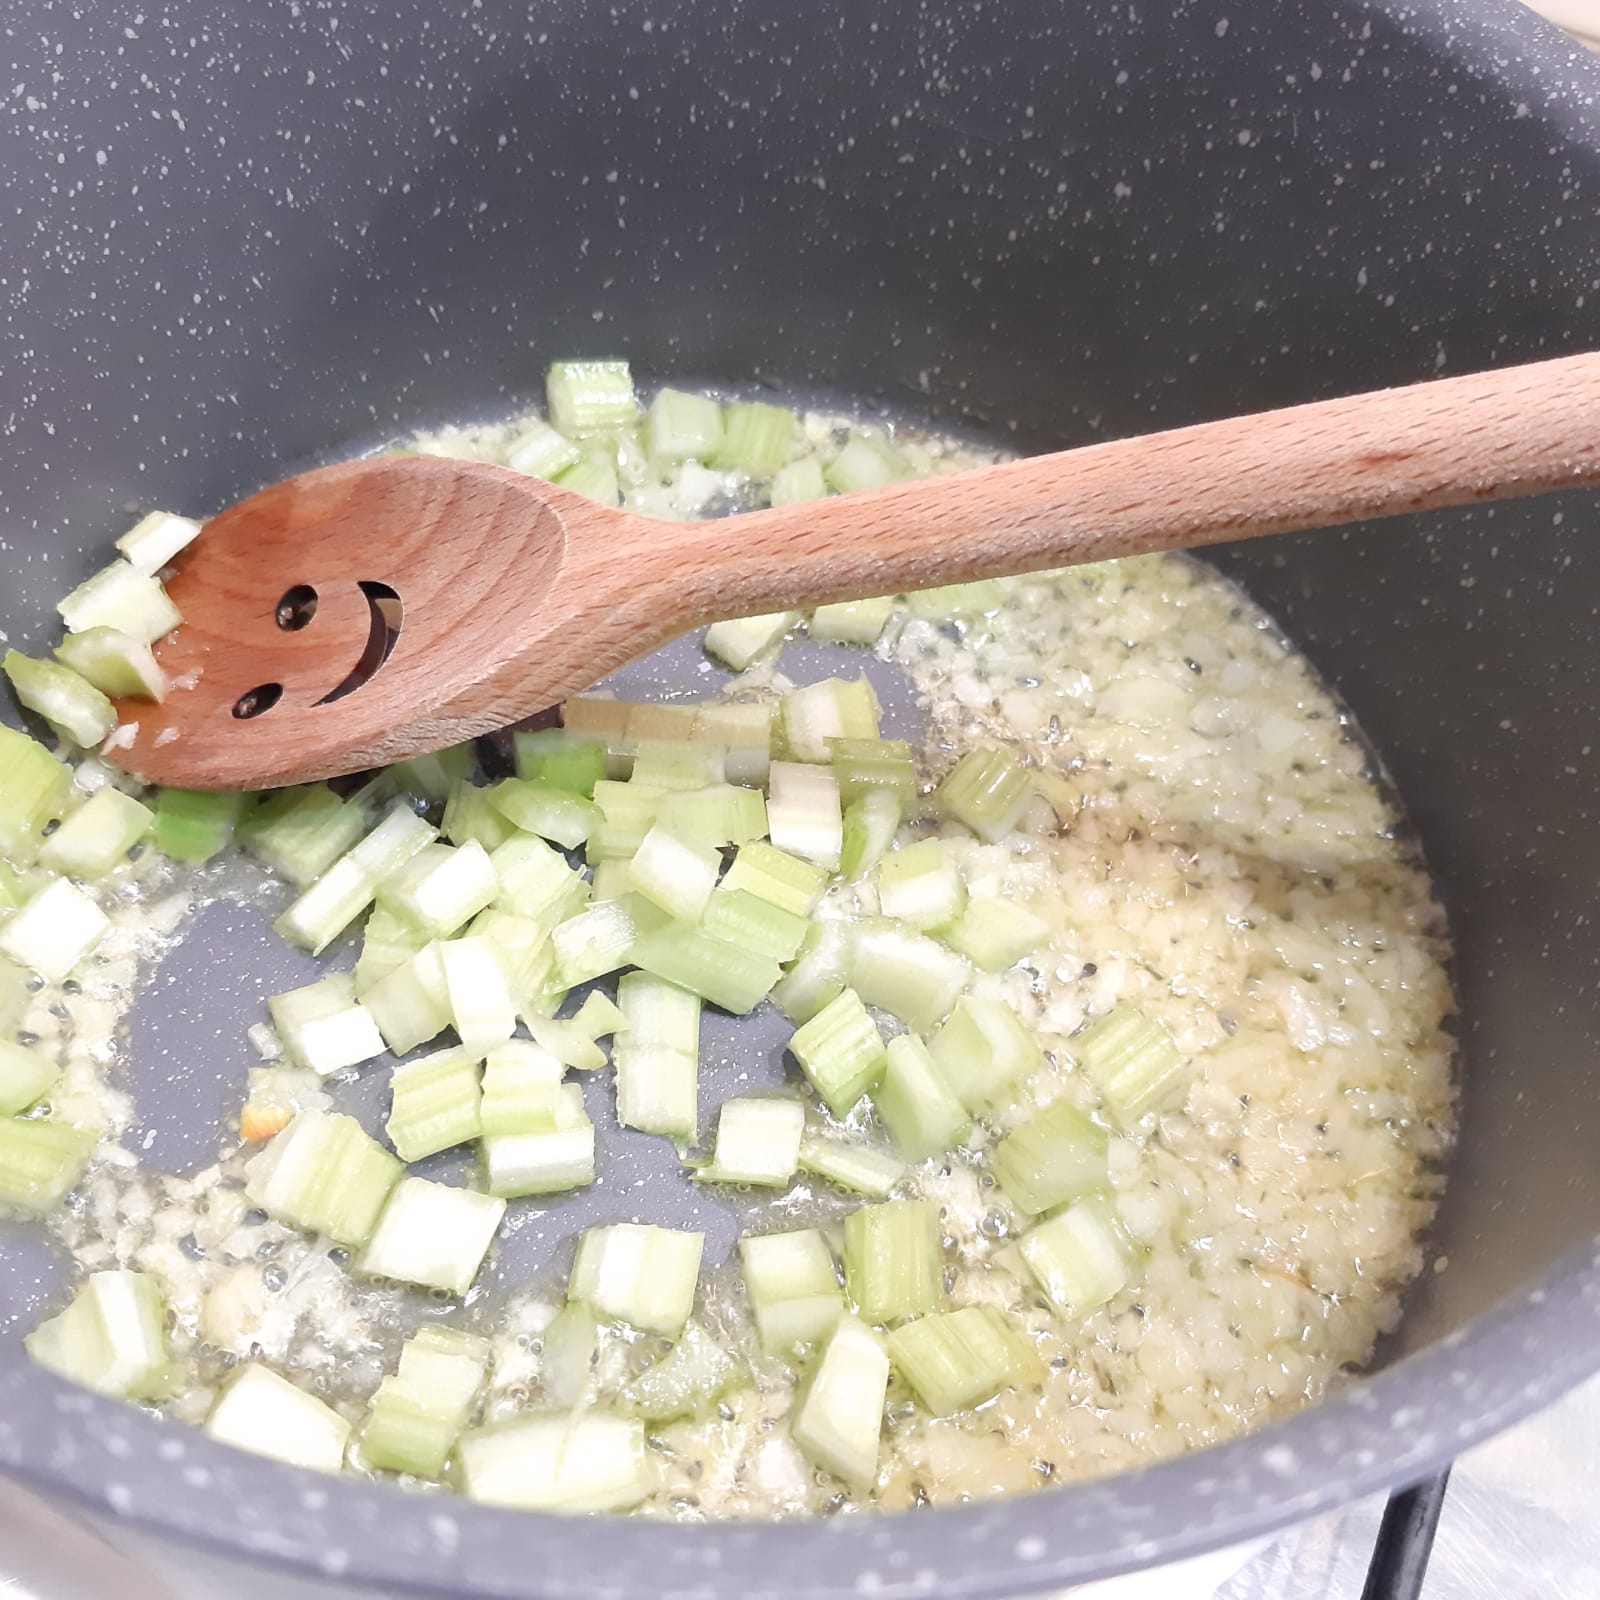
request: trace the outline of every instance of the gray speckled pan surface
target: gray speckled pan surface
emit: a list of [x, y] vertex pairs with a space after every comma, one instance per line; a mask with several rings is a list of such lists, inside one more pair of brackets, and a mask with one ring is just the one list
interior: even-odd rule
[[[6, 9], [0, 141], [0, 630], [23, 643], [134, 506], [207, 509], [313, 458], [402, 426], [500, 410], [535, 392], [544, 360], [586, 348], [624, 351], [643, 372], [834, 390], [1040, 447], [1600, 344], [1600, 65], [1508, 0], [1277, 7], [925, 0], [477, 3], [36, 4]], [[1221, 552], [1350, 701], [1405, 793], [1452, 911], [1465, 1006], [1466, 1124], [1437, 1246], [1452, 1265], [1420, 1286], [1384, 1369], [1320, 1408], [1236, 1444], [1111, 1481], [938, 1515], [705, 1529], [516, 1516], [276, 1469], [62, 1386], [25, 1365], [17, 1342], [52, 1268], [20, 1230], [0, 1231], [0, 1470], [157, 1534], [388, 1589], [485, 1596], [995, 1594], [1057, 1585], [1225, 1542], [1422, 1472], [1600, 1366], [1600, 1108], [1596, 1077], [1594, 621], [1600, 578], [1593, 497], [1573, 496]], [[257, 927], [220, 913], [202, 999], [175, 984], [144, 998], [135, 1031], [139, 1060], [220, 1103], [238, 1018], [286, 975]], [[181, 1161], [187, 1133], [157, 1116], [155, 1135]]]

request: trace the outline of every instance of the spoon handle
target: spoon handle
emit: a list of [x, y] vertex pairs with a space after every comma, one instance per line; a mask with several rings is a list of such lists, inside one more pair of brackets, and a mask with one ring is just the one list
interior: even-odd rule
[[1600, 483], [1600, 354], [1584, 354], [1239, 417], [889, 487], [878, 491], [681, 526], [685, 558], [716, 572], [715, 615], [745, 614], [1351, 522], [1406, 512]]

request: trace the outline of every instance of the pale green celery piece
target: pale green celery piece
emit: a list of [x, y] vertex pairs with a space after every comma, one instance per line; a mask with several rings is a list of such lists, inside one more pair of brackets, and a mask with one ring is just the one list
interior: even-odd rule
[[247, 1198], [281, 1222], [326, 1236], [349, 1248], [361, 1247], [373, 1233], [390, 1193], [405, 1171], [400, 1161], [367, 1136], [355, 1119], [338, 1113], [303, 1110], [245, 1166]]
[[1050, 938], [1050, 926], [1019, 903], [996, 897], [971, 897], [955, 922], [940, 931], [941, 939], [984, 971], [1001, 972], [1045, 946]]
[[570, 868], [562, 854], [540, 839], [519, 834], [503, 843], [489, 856], [499, 885], [495, 905], [500, 909], [541, 923], [549, 928], [577, 913], [588, 898], [588, 889], [581, 875]]
[[228, 1379], [205, 1424], [205, 1433], [221, 1443], [307, 1469], [335, 1475], [341, 1471], [352, 1425], [330, 1407], [257, 1362], [246, 1362], [237, 1367]]
[[701, 1005], [700, 996], [640, 970], [625, 974], [618, 984], [618, 1005], [627, 1020], [627, 1030], [619, 1035], [613, 1048], [618, 1119], [622, 1125], [688, 1142], [696, 1138], [698, 1117], [697, 1084]]
[[1136, 1008], [1120, 1007], [1076, 1035], [1069, 1045], [1076, 1062], [1095, 1084], [1121, 1126], [1128, 1126], [1175, 1094], [1189, 1064], [1165, 1027]]
[[169, 563], [199, 535], [201, 523], [169, 512], [156, 510], [148, 513], [116, 541], [117, 548], [136, 571], [153, 576]]
[[570, 1021], [589, 1039], [627, 1032], [630, 1026], [628, 1017], [617, 1004], [601, 991], [593, 990], [585, 999]]
[[785, 611], [722, 621], [708, 628], [703, 642], [706, 652], [734, 672], [743, 672], [759, 657], [780, 643], [798, 619], [799, 612]]
[[581, 1302], [568, 1301], [547, 1326], [543, 1335], [539, 1375], [542, 1401], [555, 1409], [570, 1411], [588, 1399], [599, 1340], [599, 1325], [592, 1309]]
[[513, 996], [522, 1014], [552, 1015], [566, 991], [555, 974], [555, 950], [550, 941], [550, 926], [543, 922], [491, 907], [475, 918], [468, 931], [475, 937], [486, 939], [494, 946]]
[[489, 1052], [484, 1065], [479, 1113], [480, 1132], [486, 1137], [545, 1132], [555, 1129], [562, 1110], [564, 1065], [534, 1041], [513, 1038]]
[[264, 797], [255, 811], [238, 826], [239, 841], [278, 875], [303, 888], [316, 880], [360, 840], [367, 827], [361, 806], [353, 801], [343, 800], [324, 784], [277, 791]]
[[6, 652], [0, 662], [20, 703], [57, 727], [76, 744], [87, 749], [98, 746], [117, 724], [116, 710], [107, 696], [76, 672], [61, 663], [30, 658], [13, 649]]
[[349, 1066], [358, 1065], [384, 1053], [385, 1042], [370, 1010], [356, 998], [353, 974], [335, 973], [310, 985], [272, 997], [268, 1003], [273, 1025], [292, 1061], [325, 1076]]
[[549, 367], [546, 379], [546, 393], [551, 425], [560, 433], [576, 440], [592, 434], [631, 427], [637, 419], [638, 405], [628, 363], [620, 359], [559, 361]]
[[901, 797], [889, 789], [878, 788], [861, 795], [850, 804], [843, 816], [840, 872], [848, 881], [860, 881], [877, 866], [893, 845], [902, 819]]
[[1005, 1000], [967, 996], [958, 1002], [947, 1021], [929, 1038], [929, 1047], [948, 1085], [971, 1113], [978, 1116], [1015, 1101], [1025, 1081], [1045, 1063], [1042, 1049], [1013, 1009]]
[[95, 1134], [67, 1123], [37, 1118], [0, 1118], [0, 1205], [8, 1205], [40, 1217], [52, 1210], [81, 1177], [98, 1143]]
[[519, 829], [551, 841], [565, 849], [574, 849], [585, 842], [602, 817], [597, 807], [573, 792], [535, 781], [512, 778], [505, 780], [488, 790], [490, 802]]
[[64, 879], [52, 879], [0, 926], [0, 953], [54, 982], [64, 981], [97, 946], [110, 929], [110, 921], [94, 900], [80, 888]]
[[9, 1117], [27, 1110], [47, 1095], [60, 1079], [60, 1069], [39, 1047], [25, 1046], [0, 1038], [0, 1116]]
[[23, 1341], [30, 1358], [66, 1379], [102, 1393], [124, 1399], [152, 1401], [171, 1395], [176, 1378], [166, 1340], [166, 1304], [159, 1279], [144, 1273], [122, 1270], [96, 1271], [78, 1285], [73, 1300], [62, 1312], [40, 1324]]
[[29, 864], [35, 859], [47, 825], [59, 817], [70, 793], [71, 779], [67, 768], [40, 744], [22, 733], [0, 724], [0, 855], [20, 866]]
[[139, 801], [109, 786], [100, 789], [66, 819], [41, 847], [38, 860], [43, 867], [77, 878], [99, 878], [126, 862], [129, 851], [151, 831], [156, 815]]
[[1135, 1281], [1143, 1266], [1143, 1253], [1131, 1242], [1109, 1195], [1098, 1194], [1085, 1197], [1033, 1227], [1018, 1241], [1021, 1257], [1055, 1308], [1067, 1319], [1077, 1321], [1110, 1300]]
[[739, 1365], [695, 1320], [688, 1323], [671, 1351], [632, 1379], [619, 1391], [619, 1408], [626, 1413], [657, 1423], [704, 1413], [744, 1376]]
[[591, 904], [617, 900], [632, 892], [630, 882], [630, 858], [604, 858], [594, 864], [590, 881], [591, 889]]
[[657, 812], [657, 824], [678, 838], [703, 847], [741, 846], [764, 838], [768, 827], [764, 797], [759, 790], [720, 782], [698, 790], [671, 792], [662, 797]]
[[561, 706], [562, 732], [599, 740], [609, 751], [627, 745], [627, 723], [633, 703], [621, 700], [609, 692], [570, 696]]
[[530, 419], [522, 433], [506, 452], [506, 465], [513, 470], [551, 481], [579, 461], [581, 453], [578, 446], [541, 419]]
[[809, 1021], [845, 989], [850, 961], [850, 925], [836, 920], [812, 922], [797, 959], [774, 988], [771, 997], [778, 1010], [793, 1023], [802, 1024]]
[[585, 858], [590, 866], [612, 859], [631, 860], [655, 821], [660, 802], [667, 791], [651, 785], [605, 779], [595, 784], [594, 801], [601, 814], [601, 820], [591, 833], [586, 845]]
[[836, 1117], [847, 1117], [862, 1096], [876, 1086], [885, 1065], [886, 1053], [883, 1038], [855, 990], [845, 989], [795, 1032], [788, 1046], [809, 1081]]
[[399, 1056], [435, 1038], [451, 1024], [451, 1011], [439, 943], [430, 943], [370, 986], [362, 995], [362, 1003], [367, 1007], [390, 1051]]
[[606, 1052], [587, 1029], [575, 1019], [557, 1020], [534, 1017], [527, 1022], [535, 1042], [564, 1066], [580, 1071], [593, 1071], [607, 1064]]
[[412, 1284], [458, 1296], [466, 1294], [476, 1277], [507, 1209], [505, 1199], [406, 1175], [393, 1189], [371, 1236], [354, 1265], [357, 1272], [373, 1277]]
[[935, 791], [934, 803], [944, 814], [961, 822], [988, 843], [999, 843], [1014, 831], [1033, 793], [1032, 775], [1006, 750], [977, 747], [967, 752]]
[[18, 1025], [29, 1010], [33, 1000], [27, 971], [0, 953], [0, 1031], [8, 1030]]
[[352, 975], [357, 996], [362, 998], [380, 980], [407, 962], [431, 940], [425, 932], [388, 909], [378, 905], [369, 915], [362, 934], [362, 948]]
[[60, 602], [56, 608], [68, 630], [76, 635], [97, 627], [110, 627], [148, 645], [174, 629], [183, 618], [155, 576], [140, 572], [126, 561], [118, 560], [97, 572]]
[[752, 842], [740, 846], [721, 884], [723, 889], [746, 891], [790, 913], [803, 917], [809, 916], [826, 888], [827, 873], [812, 864], [764, 842]]
[[514, 741], [517, 777], [537, 782], [591, 799], [595, 784], [607, 774], [607, 742], [563, 727], [515, 733]]
[[[649, 741], [658, 744], [669, 744], [695, 741], [700, 708], [693, 704], [664, 704], [648, 701], [626, 703], [626, 741], [631, 748]], [[709, 756], [687, 758], [691, 760], [709, 759]], [[699, 785], [684, 783], [682, 787], [694, 787]], [[663, 759], [672, 760], [669, 754]]]
[[646, 833], [629, 865], [629, 887], [671, 916], [687, 923], [697, 923], [703, 915], [721, 869], [721, 857], [714, 846], [688, 842], [659, 821]]
[[480, 1503], [516, 1509], [568, 1512], [625, 1511], [645, 1499], [654, 1487], [654, 1476], [646, 1450], [643, 1421], [590, 1412], [574, 1419], [562, 1414], [521, 1417], [466, 1433], [457, 1448], [457, 1469], [463, 1494]]
[[971, 979], [971, 970], [965, 961], [932, 939], [880, 918], [857, 923], [852, 932], [849, 969], [851, 982], [866, 1004], [885, 1009], [918, 1033], [927, 1033], [949, 1012]]
[[938, 1154], [959, 1144], [970, 1128], [972, 1118], [945, 1079], [927, 1046], [913, 1034], [903, 1034], [888, 1042], [887, 1061], [880, 1085], [873, 1093], [874, 1106], [893, 1137], [898, 1150], [906, 1159], [916, 1161]]
[[446, 938], [458, 932], [503, 892], [496, 867], [487, 851], [475, 840], [458, 847], [437, 843], [428, 843], [377, 884], [377, 899], [381, 905], [437, 938]]
[[197, 865], [212, 859], [230, 846], [248, 805], [253, 804], [253, 798], [241, 794], [162, 788], [157, 792], [152, 841], [155, 847], [169, 858]]
[[733, 1183], [769, 1187], [785, 1187], [798, 1171], [800, 1147], [805, 1125], [805, 1107], [797, 1100], [782, 1098], [734, 1097], [724, 1100], [720, 1106], [713, 1161], [693, 1174], [698, 1181]]
[[842, 1189], [874, 1199], [886, 1199], [905, 1174], [906, 1164], [897, 1158], [858, 1142], [809, 1135], [802, 1140], [799, 1156], [800, 1165], [805, 1171], [824, 1178]]
[[[634, 762], [630, 786], [661, 791], [665, 794], [697, 791], [726, 781], [725, 752], [720, 746], [696, 744], [692, 739], [654, 737], [639, 733], [635, 739]], [[630, 733], [637, 719], [630, 718]], [[688, 707], [670, 709], [693, 710]]]
[[937, 1211], [930, 1202], [907, 1199], [860, 1207], [846, 1218], [844, 1260], [847, 1294], [861, 1317], [872, 1323], [889, 1323], [942, 1308], [945, 1296]]
[[727, 781], [734, 784], [764, 787], [769, 775], [774, 707], [772, 701], [722, 701], [698, 705], [691, 736], [696, 741], [721, 747], [725, 751], [724, 764]]
[[[893, 597], [879, 597], [857, 601], [844, 602], [816, 607], [808, 621], [808, 634], [819, 641], [870, 644], [876, 642], [893, 613], [895, 603]], [[819, 465], [816, 474], [819, 491], [825, 492]]]
[[1062, 1099], [1038, 1111], [1001, 1141], [991, 1155], [991, 1171], [1010, 1202], [1027, 1215], [1036, 1215], [1108, 1187], [1108, 1133]]
[[620, 504], [621, 492], [614, 451], [603, 447], [596, 441], [586, 446], [579, 461], [562, 472], [556, 480], [559, 486], [598, 504], [613, 508]]
[[476, 1407], [490, 1363], [489, 1341], [451, 1329], [427, 1324], [402, 1349], [397, 1372], [383, 1378], [359, 1435], [360, 1452], [371, 1467], [440, 1480], [450, 1453]]
[[634, 965], [693, 992], [730, 1013], [743, 1015], [754, 1009], [779, 980], [781, 970], [777, 960], [738, 947], [684, 922], [672, 922], [640, 937], [633, 944], [627, 958]]
[[510, 1038], [516, 1027], [520, 1007], [494, 944], [485, 937], [464, 937], [440, 943], [439, 949], [451, 1019], [463, 1047], [481, 1054]]
[[25, 902], [27, 894], [17, 873], [1, 859], [0, 861], [0, 921]]
[[400, 1159], [410, 1164], [450, 1147], [476, 1139], [482, 1134], [481, 1111], [482, 1092], [477, 1061], [463, 1049], [447, 1049], [395, 1068], [391, 1077], [391, 1110], [385, 1129]]
[[645, 436], [647, 452], [656, 462], [669, 463], [691, 459], [710, 460], [723, 442], [722, 408], [714, 398], [663, 387], [656, 395], [646, 413]]
[[447, 840], [459, 847], [475, 841], [492, 854], [517, 832], [514, 825], [490, 803], [488, 788], [476, 786], [464, 777], [451, 785], [439, 829]]
[[830, 737], [827, 742], [830, 761], [840, 788], [841, 803], [847, 806], [876, 789], [888, 789], [896, 795], [902, 812], [912, 809], [917, 801], [917, 775], [909, 744], [904, 741], [875, 738]]
[[488, 1135], [482, 1141], [481, 1150], [486, 1186], [490, 1194], [512, 1198], [563, 1192], [595, 1181], [595, 1130], [585, 1111], [582, 1088], [575, 1084], [559, 1085], [554, 1126], [517, 1133]]
[[943, 586], [908, 593], [905, 598], [910, 611], [919, 618], [933, 620], [986, 615], [996, 611], [1003, 602], [1003, 592], [996, 580], [980, 580], [968, 583]]
[[440, 751], [408, 759], [390, 768], [389, 772], [402, 791], [416, 796], [432, 805], [447, 805], [453, 785], [467, 780], [477, 757], [470, 741]]
[[987, 1305], [974, 1305], [943, 1313], [935, 1313], [903, 1324], [886, 1337], [891, 1360], [933, 1415], [943, 1416], [980, 1406], [1005, 1389], [1040, 1381], [1044, 1370], [1035, 1350], [998, 1309]]
[[879, 434], [853, 433], [839, 453], [824, 471], [828, 485], [840, 494], [879, 488], [910, 475], [910, 468], [904, 457], [889, 439]]
[[763, 1350], [774, 1355], [790, 1355], [796, 1348], [828, 1337], [844, 1309], [844, 1299], [832, 1255], [821, 1232], [813, 1228], [772, 1234], [744, 1236], [739, 1245], [743, 1278]]
[[918, 930], [936, 929], [953, 921], [965, 906], [967, 894], [964, 878], [942, 839], [933, 836], [895, 850], [881, 860], [878, 870], [879, 903], [882, 914]]
[[615, 1224], [586, 1230], [581, 1237], [569, 1287], [569, 1297], [587, 1303], [600, 1314], [621, 1320], [643, 1331], [676, 1338], [690, 1315], [696, 1290], [704, 1240], [703, 1234], [641, 1224]]
[[110, 627], [97, 627], [80, 634], [68, 634], [55, 648], [54, 653], [61, 664], [77, 673], [97, 689], [112, 699], [131, 697], [161, 702], [168, 689], [168, 678], [156, 662], [150, 645]]
[[826, 763], [832, 760], [831, 741], [838, 740], [858, 742], [879, 740], [879, 708], [869, 680], [864, 676], [854, 680], [830, 678], [796, 688], [784, 696], [779, 707], [779, 723], [789, 751], [800, 762]]
[[761, 402], [734, 402], [725, 408], [721, 444], [712, 459], [712, 465], [722, 470], [742, 472], [755, 479], [771, 478], [786, 461], [796, 437], [796, 419], [793, 411]]
[[634, 952], [645, 936], [645, 929], [658, 926], [664, 914], [637, 895], [630, 894], [619, 900], [601, 902], [557, 925], [551, 934], [561, 981], [569, 988], [602, 976], [630, 963], [638, 965]]
[[809, 1461], [860, 1491], [867, 1491], [875, 1480], [883, 1413], [890, 1373], [890, 1361], [881, 1337], [854, 1317], [842, 1316], [836, 1324], [821, 1359], [794, 1412], [790, 1430], [795, 1443]]
[[843, 843], [842, 813], [837, 779], [828, 767], [775, 760], [770, 765], [768, 807], [769, 834], [772, 845], [829, 871], [838, 870]]
[[821, 461], [816, 456], [805, 456], [780, 468], [773, 476], [769, 502], [775, 507], [824, 499], [829, 492]]
[[805, 917], [783, 909], [747, 890], [719, 886], [711, 895], [701, 921], [705, 930], [716, 937], [779, 961], [794, 960], [803, 944], [809, 925]]

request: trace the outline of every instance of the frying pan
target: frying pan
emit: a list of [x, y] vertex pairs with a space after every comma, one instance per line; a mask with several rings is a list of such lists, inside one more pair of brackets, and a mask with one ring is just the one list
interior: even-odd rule
[[[204, 512], [279, 475], [420, 424], [503, 413], [535, 396], [546, 359], [586, 351], [626, 354], [643, 375], [832, 394], [1026, 448], [1046, 448], [1600, 344], [1600, 65], [1508, 0], [1255, 6], [998, 0], [674, 0], [297, 3], [37, 4], [8, 7], [0, 165], [0, 627], [22, 647], [44, 641], [51, 607], [139, 506]], [[19, 1340], [62, 1281], [36, 1230], [0, 1231], [0, 1475], [147, 1548], [207, 1547], [218, 1593], [329, 1593], [329, 1584], [468, 1596], [994, 1594], [1030, 1591], [1196, 1553], [1416, 1478], [1600, 1368], [1600, 1095], [1597, 1091], [1595, 612], [1600, 586], [1593, 497], [1569, 496], [1223, 550], [1215, 558], [1277, 616], [1351, 705], [1406, 797], [1454, 924], [1465, 1096], [1462, 1134], [1427, 1273], [1377, 1367], [1322, 1405], [1238, 1442], [1113, 1479], [939, 1513], [710, 1527], [521, 1516], [278, 1468], [59, 1383], [25, 1362]], [[202, 1161], [244, 1061], [230, 1043], [292, 971], [250, 917], [219, 914], [169, 962], [133, 1020], [133, 1077], [162, 1164]]]

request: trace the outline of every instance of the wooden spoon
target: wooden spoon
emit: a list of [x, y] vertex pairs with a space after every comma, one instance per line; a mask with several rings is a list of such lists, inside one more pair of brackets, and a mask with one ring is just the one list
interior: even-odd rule
[[685, 630], [708, 621], [1600, 482], [1600, 354], [1581, 355], [1216, 422], [710, 522], [660, 522], [596, 505], [546, 482], [495, 466], [423, 456], [362, 459], [310, 472], [267, 489], [211, 518], [167, 585], [185, 621], [156, 651], [176, 685], [163, 704], [125, 699], [105, 754], [152, 781], [194, 788], [257, 788], [327, 778], [440, 748], [528, 717]]

